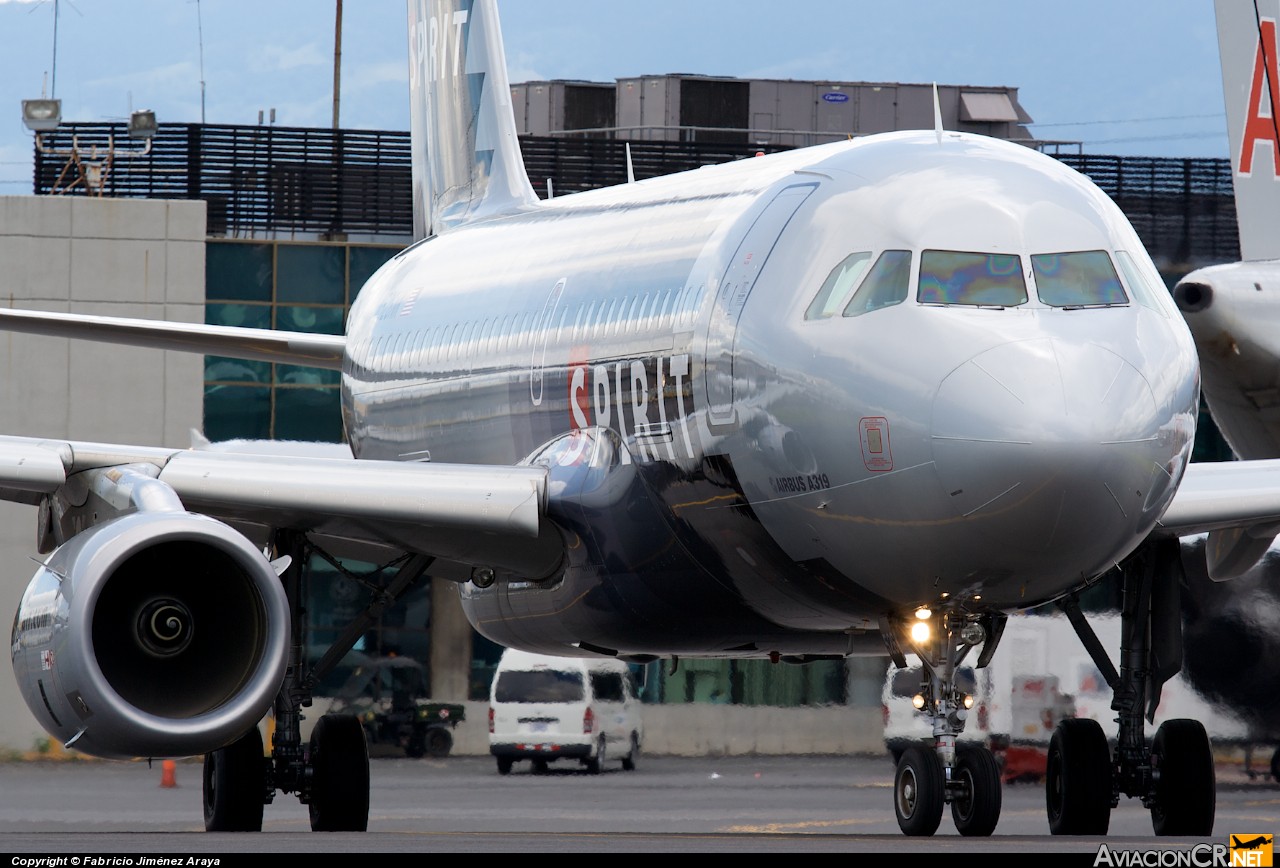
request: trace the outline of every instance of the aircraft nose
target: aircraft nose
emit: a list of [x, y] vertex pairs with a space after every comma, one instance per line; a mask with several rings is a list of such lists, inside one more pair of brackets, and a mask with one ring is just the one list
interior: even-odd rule
[[1171, 447], [1159, 428], [1157, 404], [1149, 383], [1135, 367], [1102, 346], [1040, 339], [1008, 343], [985, 351], [954, 370], [941, 384], [933, 408], [933, 445], [936, 471], [956, 516], [1006, 552], [1057, 553], [1086, 570], [1107, 562], [1170, 488]]

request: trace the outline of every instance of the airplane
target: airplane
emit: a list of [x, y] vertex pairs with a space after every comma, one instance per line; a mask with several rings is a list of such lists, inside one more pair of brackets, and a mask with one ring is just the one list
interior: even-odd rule
[[[1276, 345], [1277, 305], [1273, 296], [1280, 287], [1280, 239], [1273, 230], [1280, 218], [1280, 135], [1273, 107], [1277, 93], [1277, 28], [1280, 6], [1276, 0], [1217, 0], [1215, 7], [1227, 121], [1229, 149], [1242, 261], [1204, 267], [1187, 274], [1173, 287], [1172, 294], [1192, 333], [1201, 361], [1204, 398], [1216, 426], [1237, 459], [1280, 459], [1280, 346]], [[1187, 680], [1207, 695], [1240, 714], [1261, 742], [1280, 743], [1280, 707], [1266, 698], [1280, 687], [1280, 676], [1268, 662], [1274, 657], [1276, 632], [1268, 613], [1280, 602], [1275, 592], [1280, 553], [1274, 527], [1261, 526], [1250, 529], [1238, 542], [1243, 557], [1233, 563], [1213, 559], [1209, 578], [1231, 582], [1192, 583], [1186, 622]], [[1270, 760], [1271, 775], [1280, 780], [1280, 752], [1277, 748]], [[1203, 561], [1188, 570], [1204, 572]]]
[[1273, 840], [1273, 836], [1261, 835], [1243, 842], [1236, 836], [1232, 836], [1232, 849], [1257, 849], [1271, 844]]
[[[1204, 397], [1214, 420], [1233, 453], [1240, 458], [1280, 458], [1280, 345], [1276, 341], [1279, 307], [1272, 296], [1280, 289], [1280, 237], [1274, 229], [1280, 219], [1280, 126], [1272, 107], [1280, 96], [1277, 72], [1277, 22], [1280, 18], [1280, 1], [1215, 0], [1232, 172], [1242, 261], [1200, 268], [1184, 276], [1173, 288], [1174, 298], [1190, 327], [1201, 359]], [[1265, 550], [1272, 537], [1263, 534], [1253, 541], [1256, 548]]]
[[[1064, 720], [1049, 743], [1045, 809], [1052, 834], [1104, 834], [1121, 795], [1143, 799], [1158, 835], [1210, 835], [1216, 806], [1212, 746], [1202, 723], [1182, 718], [1144, 732], [1165, 681], [1179, 670], [1179, 538], [1205, 532], [1223, 559], [1247, 560], [1249, 529], [1280, 521], [1280, 462], [1190, 466], [1201, 378], [1193, 339], [1131, 224], [1101, 189], [1059, 161], [1022, 145], [943, 129], [882, 133], [539, 201], [524, 171], [513, 119], [496, 0], [407, 0], [416, 242], [374, 273], [353, 305], [342, 337], [17, 310], [0, 310], [2, 329], [338, 369], [348, 458], [263, 450], [174, 449], [0, 437], [0, 496], [35, 506], [42, 561], [14, 617], [13, 667], [31, 711], [62, 744], [104, 758], [204, 755], [205, 829], [260, 831], [264, 805], [280, 790], [308, 805], [313, 830], [368, 830], [369, 764], [358, 720], [324, 714], [303, 745], [300, 722], [317, 679], [350, 649], [365, 625], [422, 575], [455, 583], [473, 628], [498, 644], [534, 652], [624, 659], [757, 658], [796, 663], [861, 655], [919, 658], [926, 674], [917, 702], [934, 735], [902, 753], [891, 790], [895, 817], [904, 835], [934, 835], [947, 807], [960, 835], [990, 836], [1002, 812], [1000, 771], [989, 749], [956, 747], [970, 704], [955, 673], [992, 660], [1009, 613], [1053, 602], [1066, 613], [1113, 692], [1120, 733], [1114, 752], [1096, 721]], [[311, 550], [388, 565], [395, 574], [313, 668], [300, 654], [300, 565]], [[1104, 581], [1120, 587], [1124, 602], [1118, 667], [1090, 628], [1077, 595]], [[276, 723], [268, 757], [256, 726], [269, 709]]]

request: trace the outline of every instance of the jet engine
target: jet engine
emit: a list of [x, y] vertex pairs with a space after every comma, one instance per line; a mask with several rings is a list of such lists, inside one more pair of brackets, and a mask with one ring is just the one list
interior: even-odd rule
[[15, 675], [26, 702], [45, 728], [67, 746], [105, 758], [198, 756], [226, 745], [257, 724], [267, 712], [282, 683], [288, 659], [289, 606], [273, 565], [247, 538], [219, 520], [183, 511], [139, 511], [107, 521], [73, 536], [53, 552], [28, 585], [14, 621], [11, 648]]

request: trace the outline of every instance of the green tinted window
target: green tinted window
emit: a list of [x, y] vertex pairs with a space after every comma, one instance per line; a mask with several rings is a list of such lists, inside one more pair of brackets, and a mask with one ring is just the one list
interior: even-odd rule
[[270, 389], [266, 386], [241, 386], [207, 385], [205, 390], [204, 407], [204, 434], [209, 440], [218, 441], [241, 438], [256, 439], [267, 439], [270, 435]]
[[228, 242], [211, 242], [206, 245], [206, 298], [218, 300], [272, 301], [272, 245]]
[[1103, 251], [1078, 252], [1032, 255], [1031, 260], [1038, 296], [1043, 303], [1056, 307], [1091, 307], [1128, 305], [1128, 301], [1110, 257]]
[[275, 368], [275, 383], [287, 385], [330, 386], [336, 386], [340, 384], [342, 374], [338, 371], [312, 367], [277, 364]]
[[906, 300], [909, 294], [911, 251], [891, 250], [882, 253], [842, 314], [847, 317], [855, 316], [882, 308], [898, 304]]
[[335, 388], [280, 387], [275, 390], [275, 423], [274, 438], [280, 440], [321, 441], [336, 442], [343, 440], [339, 391]]
[[331, 308], [279, 305], [276, 309], [276, 327], [281, 330], [322, 334], [342, 334], [344, 312], [342, 308], [335, 307]]
[[927, 304], [985, 306], [1007, 307], [1020, 305], [1029, 301], [1021, 267], [1020, 257], [1014, 255], [930, 250], [923, 252], [919, 278], [918, 301]]
[[850, 294], [866, 270], [871, 258], [870, 252], [859, 252], [849, 256], [832, 270], [806, 311], [805, 318], [809, 320], [824, 319], [835, 315], [845, 304]]
[[301, 245], [279, 245], [277, 252], [277, 301], [325, 304], [345, 304], [346, 249], [339, 245]]
[[354, 246], [349, 249], [349, 281], [351, 298], [354, 299], [362, 287], [373, 274], [387, 261], [400, 252], [400, 248], [372, 247], [362, 247]]
[[271, 306], [266, 304], [225, 304], [207, 303], [205, 310], [205, 322], [208, 324], [265, 329], [271, 328]]
[[241, 383], [264, 384], [269, 382], [271, 377], [271, 364], [267, 362], [246, 360], [215, 356], [206, 356], [204, 380], [208, 383]]

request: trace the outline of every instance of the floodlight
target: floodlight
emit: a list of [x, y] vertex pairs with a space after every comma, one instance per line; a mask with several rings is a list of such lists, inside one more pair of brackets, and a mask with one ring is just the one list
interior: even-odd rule
[[61, 108], [59, 99], [36, 99], [22, 101], [23, 120], [27, 128], [35, 132], [47, 132], [55, 130], [59, 126], [61, 119]]
[[129, 123], [128, 134], [130, 138], [141, 139], [149, 139], [156, 134], [158, 128], [154, 110], [138, 110], [132, 112]]

